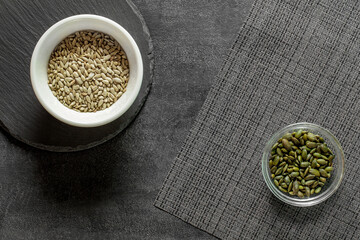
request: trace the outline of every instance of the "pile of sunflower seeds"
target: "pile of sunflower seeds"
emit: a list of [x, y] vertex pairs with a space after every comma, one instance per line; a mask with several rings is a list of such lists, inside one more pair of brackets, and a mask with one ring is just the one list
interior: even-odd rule
[[109, 107], [119, 99], [126, 90], [129, 78], [129, 64], [125, 53], [117, 41], [109, 35], [100, 32], [92, 31], [80, 31], [70, 35], [60, 42], [56, 48], [52, 52], [48, 65], [48, 84], [52, 92], [62, 104], [71, 109], [82, 112], [95, 112]]
[[301, 198], [305, 196], [309, 197], [310, 195], [319, 193], [333, 170], [333, 160], [335, 156], [331, 150], [320, 136], [307, 131], [298, 130], [298, 131], [291, 133], [287, 133], [274, 144], [271, 151], [271, 156], [269, 160], [269, 165], [271, 173], [271, 177], [278, 189], [291, 195], [296, 195]]

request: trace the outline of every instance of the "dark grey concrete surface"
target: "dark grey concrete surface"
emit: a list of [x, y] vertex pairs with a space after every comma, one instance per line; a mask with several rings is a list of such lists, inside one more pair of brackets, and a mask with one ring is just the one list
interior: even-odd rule
[[155, 58], [155, 66], [153, 86], [146, 103], [138, 116], [128, 128], [110, 141], [89, 150], [73, 153], [52, 153], [30, 147], [14, 139], [2, 130], [0, 134], [0, 239], [213, 239], [215, 238], [154, 207], [153, 202], [162, 183], [205, 98], [212, 82], [216, 80], [215, 76], [219, 69], [223, 58], [234, 37], [250, 10], [252, 0], [234, 1], [218, 1], [212, 0], [186, 1], [134, 0], [135, 4], [143, 15], [153, 39]]

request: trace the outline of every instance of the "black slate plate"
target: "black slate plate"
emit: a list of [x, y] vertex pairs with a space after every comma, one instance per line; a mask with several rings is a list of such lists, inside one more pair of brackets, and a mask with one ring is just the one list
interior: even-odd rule
[[[153, 61], [151, 38], [147, 27], [140, 13], [131, 1], [103, 0], [87, 0], [73, 1], [69, 0], [55, 1], [40, 0], [36, 1], [10, 1], [0, 0], [0, 123], [3, 128], [16, 138], [32, 146], [46, 150], [63, 152], [83, 150], [105, 142], [119, 133], [133, 120], [140, 110], [149, 92], [152, 81]], [[53, 118], [40, 104], [36, 98], [31, 86], [29, 71], [32, 52], [38, 40], [45, 31], [57, 21], [76, 14], [95, 14], [110, 18], [120, 24], [133, 36], [141, 51], [144, 65], [144, 74], [143, 83], [139, 95], [130, 109], [118, 119], [104, 126], [93, 128], [78, 128], [67, 125]]]

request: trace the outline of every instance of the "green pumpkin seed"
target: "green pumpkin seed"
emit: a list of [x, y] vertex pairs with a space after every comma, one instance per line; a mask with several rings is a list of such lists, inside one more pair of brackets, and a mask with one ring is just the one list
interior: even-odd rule
[[281, 190], [282, 192], [286, 192], [288, 191], [280, 186], [278, 187], [280, 191]]
[[327, 153], [329, 150], [326, 144], [321, 144], [320, 147], [322, 151], [322, 152]]
[[301, 181], [301, 185], [305, 186], [304, 185], [306, 184], [306, 182], [303, 178]]
[[297, 131], [294, 136], [296, 138], [300, 138], [302, 134], [302, 130], [301, 129]]
[[283, 139], [285, 139], [290, 140], [292, 136], [292, 134], [290, 133], [286, 133], [285, 135], [284, 133]]
[[298, 139], [294, 137], [291, 137], [291, 141], [296, 145], [300, 145], [300, 143]]
[[275, 143], [272, 147], [272, 150], [276, 150], [277, 147], [279, 143]]
[[308, 198], [311, 194], [310, 189], [309, 187], [305, 187], [305, 194]]
[[322, 159], [318, 159], [317, 162], [318, 163], [321, 165], [327, 165], [328, 162], [326, 160]]
[[330, 172], [333, 171], [333, 167], [326, 167], [325, 170], [326, 172]]
[[282, 157], [283, 155], [283, 153], [280, 148], [277, 148], [276, 151], [278, 155]]
[[328, 178], [329, 177], [327, 172], [323, 169], [321, 169], [319, 170], [322, 177]]
[[324, 183], [323, 182], [319, 182], [319, 184], [318, 185], [322, 187], [323, 185], [324, 187]]
[[305, 188], [301, 185], [299, 185], [299, 190], [303, 190]]
[[283, 174], [286, 173], [288, 166], [288, 164], [286, 164], [283, 169], [283, 173], [282, 171]]
[[320, 172], [317, 170], [312, 168], [312, 169], [309, 170], [310, 173], [318, 177], [320, 176]]
[[279, 185], [279, 183], [275, 178], [274, 183], [276, 186], [277, 188]]
[[277, 175], [279, 176], [275, 176], [276, 181], [277, 180], [279, 180], [285, 177], [282, 175]]
[[319, 188], [316, 188], [315, 192], [316, 194], [320, 192], [321, 191], [321, 187], [317, 187]]
[[308, 139], [308, 135], [306, 133], [302, 136], [304, 141], [307, 141]]
[[321, 154], [316, 152], [316, 153], [313, 154], [314, 157], [319, 158], [321, 157]]
[[312, 149], [311, 151], [310, 149], [310, 154], [311, 154], [315, 153], [316, 149]]
[[299, 168], [297, 167], [293, 167], [293, 171], [298, 172], [299, 170]]
[[277, 169], [277, 167], [275, 166], [273, 166], [270, 171], [272, 172], [270, 173], [275, 173]]
[[315, 181], [310, 187], [314, 189], [315, 188], [316, 188], [319, 183], [319, 181]]
[[290, 182], [289, 186], [288, 184], [288, 189], [287, 189], [289, 193], [293, 187], [293, 182]]
[[317, 140], [314, 134], [312, 133], [308, 133], [307, 136], [308, 140], [312, 142], [315, 142]]
[[283, 146], [284, 146], [287, 151], [291, 151], [292, 149], [292, 147], [290, 143], [287, 139], [283, 138], [282, 141]]
[[286, 162], [281, 162], [279, 165], [279, 167], [284, 167], [282, 166], [286, 165]]
[[316, 148], [317, 146], [318, 145], [314, 142], [308, 141], [306, 142], [306, 146], [312, 149], [312, 148]]
[[273, 161], [271, 159], [269, 162], [269, 166], [271, 169], [273, 165]]
[[289, 176], [286, 176], [284, 179], [284, 180], [286, 184], [290, 184], [290, 180]]
[[297, 194], [298, 197], [303, 198], [304, 196], [304, 195], [300, 190]]
[[290, 177], [295, 178], [299, 176], [299, 172], [292, 172], [290, 175]]
[[290, 191], [287, 192], [291, 195], [295, 195], [294, 192]]
[[283, 169], [282, 167], [281, 167], [277, 169], [275, 173], [275, 175], [278, 175], [282, 173]]
[[291, 162], [292, 161], [296, 159], [294, 157], [289, 155], [288, 158]]
[[271, 178], [274, 178], [275, 176], [275, 174], [271, 174]]
[[273, 165], [276, 166], [278, 165], [280, 158], [279, 156], [276, 156], [273, 161]]
[[301, 168], [308, 168], [306, 167], [310, 166], [310, 162], [301, 162], [300, 165]]
[[316, 149], [316, 152], [321, 154], [322, 151], [321, 150], [320, 146], [318, 145]]
[[326, 182], [326, 178], [322, 177], [320, 177], [319, 180], [324, 183]]
[[302, 147], [305, 143], [304, 139], [301, 137], [300, 140], [300, 145], [302, 145]]
[[283, 178], [278, 181], [280, 185], [284, 180]]
[[288, 187], [288, 186], [284, 181], [282, 184], [281, 182], [281, 187], [283, 187], [285, 189], [289, 188]]
[[319, 140], [322, 144], [324, 142], [324, 138], [323, 137], [319, 137]]
[[281, 148], [281, 150], [283, 153], [287, 153], [288, 151], [287, 152], [286, 148]]
[[314, 194], [315, 190], [316, 189], [311, 189], [310, 193], [311, 195]]
[[301, 157], [302, 155], [302, 159], [306, 160], [307, 158], [307, 151], [308, 150], [304, 149], [302, 151]]
[[297, 193], [299, 190], [299, 184], [297, 180], [295, 180], [293, 184], [293, 190], [294, 194], [298, 194]]
[[309, 174], [303, 179], [307, 180], [311, 180], [315, 178], [315, 175], [311, 174]]
[[310, 186], [311, 185], [316, 181], [314, 180], [309, 180], [305, 182], [305, 185]]
[[328, 157], [327, 157], [323, 155], [321, 155], [321, 159], [322, 158], [326, 160], [328, 160]]
[[309, 172], [309, 170], [312, 168], [310, 167], [311, 166], [307, 167], [304, 173], [305, 177]]

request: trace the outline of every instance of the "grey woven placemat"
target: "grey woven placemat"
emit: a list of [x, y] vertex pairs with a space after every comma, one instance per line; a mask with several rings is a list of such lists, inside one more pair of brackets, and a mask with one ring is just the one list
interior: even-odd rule
[[[156, 200], [155, 205], [187, 222], [220, 238], [227, 239], [360, 239], [360, 81], [359, 77], [360, 63], [360, 7], [358, 1], [313, 1], [294, 1], [256, 0], [247, 21], [238, 35], [194, 124], [181, 150], [174, 163]], [[267, 140], [276, 130], [289, 124], [304, 121], [316, 123], [329, 129], [338, 137], [345, 151], [346, 161], [345, 177], [339, 190], [327, 201], [319, 205], [304, 209], [293, 207], [282, 203], [273, 196], [267, 188], [262, 177], [260, 161], [263, 148]]]

